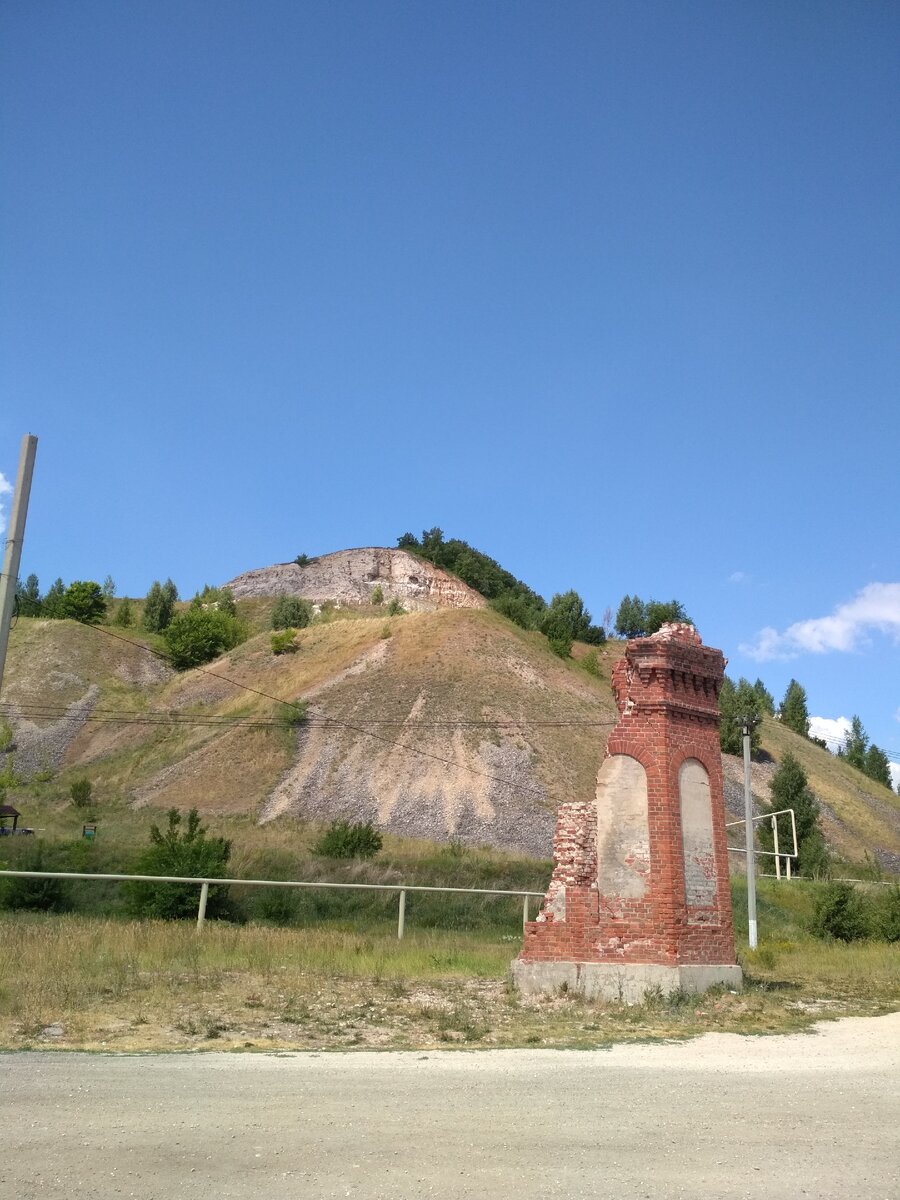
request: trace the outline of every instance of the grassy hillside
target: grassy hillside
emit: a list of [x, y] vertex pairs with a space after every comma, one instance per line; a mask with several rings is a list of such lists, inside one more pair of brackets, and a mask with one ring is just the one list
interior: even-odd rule
[[[272, 600], [243, 600], [238, 609], [254, 636], [208, 668], [176, 675], [150, 652], [158, 643], [137, 633], [89, 628], [67, 621], [19, 620], [12, 634], [3, 702], [17, 705], [12, 770], [28, 779], [9, 793], [30, 824], [53, 825], [58, 812], [77, 825], [83, 815], [66, 806], [68, 783], [86, 774], [94, 785], [97, 812], [196, 806], [218, 820], [239, 823], [245, 840], [258, 823], [296, 829], [298, 822], [369, 818], [398, 837], [498, 846], [544, 858], [550, 853], [554, 809], [561, 801], [591, 798], [615, 709], [609, 685], [610, 667], [623, 651], [617, 641], [598, 648], [600, 675], [591, 675], [579, 663], [587, 648], [576, 645], [571, 662], [552, 655], [543, 636], [522, 630], [491, 610], [453, 610], [388, 617], [380, 609], [360, 608], [325, 614], [297, 636], [297, 654], [274, 656], [267, 631]], [[822, 804], [824, 831], [835, 852], [859, 862], [867, 852], [889, 866], [900, 865], [900, 798], [769, 718], [763, 726], [763, 757], [754, 767], [754, 789], [764, 801], [775, 765], [789, 748], [801, 761]], [[296, 729], [275, 723], [259, 729], [248, 722], [277, 718], [284, 700], [309, 703], [309, 722]], [[725, 757], [728, 803], [739, 804], [741, 763]], [[171, 714], [186, 724], [161, 723], [156, 713]], [[210, 724], [223, 719], [244, 722], [223, 727]]]

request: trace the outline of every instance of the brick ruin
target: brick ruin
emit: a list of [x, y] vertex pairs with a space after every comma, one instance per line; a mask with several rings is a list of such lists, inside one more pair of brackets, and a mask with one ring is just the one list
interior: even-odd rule
[[526, 925], [523, 949], [513, 964], [513, 979], [524, 993], [555, 991], [563, 986], [586, 995], [639, 1002], [650, 989], [700, 991], [716, 984], [739, 987], [742, 981], [734, 950], [720, 750], [718, 696], [726, 662], [720, 650], [704, 646], [692, 625], [667, 625], [651, 637], [631, 640], [613, 671], [612, 684], [619, 713], [597, 781], [595, 801], [563, 804], [559, 809], [554, 844], [555, 868], [539, 916]]

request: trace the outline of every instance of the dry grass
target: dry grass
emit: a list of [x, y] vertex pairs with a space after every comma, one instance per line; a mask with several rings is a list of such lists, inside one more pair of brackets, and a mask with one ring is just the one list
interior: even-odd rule
[[33, 1046], [120, 1050], [173, 1050], [191, 1048], [428, 1048], [458, 1044], [468, 1046], [601, 1046], [620, 1040], [692, 1036], [710, 1030], [761, 1033], [799, 1029], [825, 1016], [878, 1014], [900, 1005], [900, 948], [881, 944], [825, 945], [802, 936], [765, 942], [759, 952], [742, 954], [748, 985], [742, 993], [714, 991], [704, 996], [656, 997], [639, 1007], [587, 1002], [565, 995], [524, 1002], [507, 985], [507, 967], [521, 945], [518, 934], [459, 934], [411, 929], [399, 944], [390, 925], [359, 932], [333, 927], [282, 930], [253, 925], [240, 928], [210, 922], [200, 936], [191, 925], [7, 914], [0, 921], [0, 1045], [11, 1049]]

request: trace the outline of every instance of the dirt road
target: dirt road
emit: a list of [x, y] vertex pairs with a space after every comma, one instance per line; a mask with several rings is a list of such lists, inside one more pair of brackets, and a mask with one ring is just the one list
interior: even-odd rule
[[684, 1044], [622, 1046], [606, 1051], [523, 1051], [114, 1057], [42, 1052], [0, 1056], [0, 1116], [4, 1145], [0, 1160], [0, 1195], [18, 1200], [135, 1197], [150, 1200], [181, 1198], [410, 1200], [421, 1197], [533, 1200], [549, 1198], [788, 1198], [895, 1200], [900, 1193], [900, 1015], [823, 1024], [812, 1034], [759, 1038], [711, 1034]]

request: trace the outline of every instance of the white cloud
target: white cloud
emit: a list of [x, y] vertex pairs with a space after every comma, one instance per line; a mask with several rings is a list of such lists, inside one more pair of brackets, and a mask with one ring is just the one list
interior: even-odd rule
[[12, 494], [13, 488], [1, 471], [0, 474], [0, 534], [5, 530], [7, 521], [5, 506], [2, 497]]
[[900, 764], [892, 761], [889, 764], [893, 786], [896, 792], [900, 786]]
[[843, 716], [833, 719], [815, 716], [811, 716], [809, 720], [809, 736], [825, 740], [829, 749], [833, 752], [844, 745], [847, 736], [851, 728], [851, 721]]
[[740, 646], [741, 652], [759, 661], [794, 658], [803, 653], [849, 652], [855, 649], [869, 631], [891, 634], [900, 642], [900, 583], [870, 583], [850, 601], [837, 607], [830, 616], [809, 619], [792, 624], [782, 634], [770, 626], [761, 630], [754, 644]]
[[744, 572], [739, 570], [730, 574], [728, 578], [728, 583], [737, 584], [748, 582], [750, 577]]

